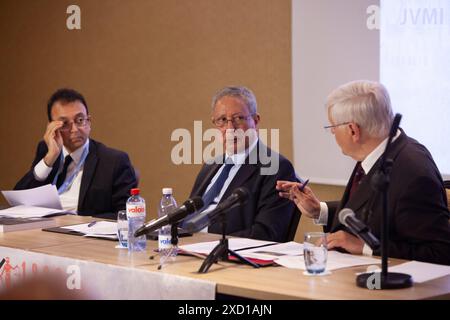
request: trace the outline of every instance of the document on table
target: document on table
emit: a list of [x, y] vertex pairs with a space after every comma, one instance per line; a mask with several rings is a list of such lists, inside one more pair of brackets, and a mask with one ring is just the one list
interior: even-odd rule
[[55, 209], [39, 207], [33, 206], [20, 205], [5, 209], [0, 210], [0, 216], [3, 216], [17, 218], [28, 218], [45, 217], [49, 217], [58, 215], [62, 215], [68, 213], [63, 211], [59, 209]]
[[[379, 265], [382, 260], [369, 257], [341, 253], [336, 251], [328, 251], [327, 263], [326, 270], [329, 271], [356, 266], [365, 265]], [[303, 256], [282, 256], [275, 260], [276, 263], [285, 267], [290, 268], [297, 269], [306, 270]]]
[[[277, 244], [276, 242], [258, 240], [243, 238], [228, 238], [229, 245], [229, 249], [240, 252], [239, 250], [252, 248], [264, 246], [266, 245]], [[180, 246], [180, 249], [184, 250], [188, 252], [193, 252], [201, 254], [208, 255], [219, 243], [219, 241], [213, 241], [209, 242], [205, 242], [187, 245]]]
[[60, 228], [78, 232], [83, 234], [87, 237], [94, 237], [112, 239], [117, 239], [117, 223], [108, 221], [94, 221], [90, 223], [66, 226]]
[[[394, 272], [403, 273], [411, 275], [415, 283], [421, 283], [438, 278], [450, 275], [450, 266], [428, 263], [415, 261], [411, 261], [387, 268], [389, 272]], [[377, 269], [376, 272], [381, 272], [381, 269]]]
[[2, 193], [11, 207], [22, 205], [42, 207], [47, 208], [63, 210], [57, 190], [55, 186], [50, 184], [48, 184], [43, 186], [31, 189], [21, 190], [2, 191]]
[[264, 260], [275, 260], [283, 256], [296, 256], [303, 255], [303, 244], [297, 243], [292, 241], [285, 243], [272, 243], [254, 248], [243, 250], [238, 250], [237, 252], [244, 257], [257, 259]]

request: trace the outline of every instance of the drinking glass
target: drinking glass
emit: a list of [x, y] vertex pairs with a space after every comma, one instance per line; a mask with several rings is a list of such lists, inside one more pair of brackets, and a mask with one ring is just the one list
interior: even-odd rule
[[128, 248], [128, 222], [127, 217], [126, 210], [120, 210], [119, 212], [118, 210], [117, 221], [117, 234], [120, 246], [124, 248]]
[[307, 232], [305, 234], [303, 246], [304, 250], [304, 258], [306, 270], [309, 274], [320, 274], [325, 272], [327, 261], [327, 246], [326, 233], [320, 232]]

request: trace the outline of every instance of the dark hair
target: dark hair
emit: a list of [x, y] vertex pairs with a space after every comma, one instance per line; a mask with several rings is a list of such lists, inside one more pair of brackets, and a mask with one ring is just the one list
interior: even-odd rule
[[54, 104], [59, 101], [63, 103], [63, 104], [72, 102], [76, 101], [80, 101], [84, 106], [86, 110], [86, 113], [89, 114], [87, 104], [84, 98], [80, 93], [75, 90], [66, 88], [60, 88], [62, 89], [58, 89], [55, 93], [53, 93], [48, 102], [47, 107], [48, 121], [52, 121], [51, 115], [51, 111]]

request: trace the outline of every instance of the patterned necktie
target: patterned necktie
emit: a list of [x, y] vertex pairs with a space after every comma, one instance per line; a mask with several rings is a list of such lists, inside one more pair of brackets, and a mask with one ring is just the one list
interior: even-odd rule
[[365, 176], [365, 173], [363, 168], [362, 167], [360, 162], [358, 162], [356, 169], [356, 171], [352, 181], [352, 184], [349, 193], [349, 200], [354, 193], [355, 193], [359, 186], [361, 181]]
[[209, 190], [203, 195], [202, 199], [204, 203], [202, 210], [209, 206], [220, 193], [222, 189], [224, 184], [228, 177], [231, 169], [234, 165], [233, 163], [226, 163], [222, 171], [219, 176]]
[[64, 182], [66, 178], [68, 168], [72, 161], [73, 160], [70, 155], [66, 155], [65, 159], [62, 172], [59, 174], [56, 185], [56, 188], [59, 189]]

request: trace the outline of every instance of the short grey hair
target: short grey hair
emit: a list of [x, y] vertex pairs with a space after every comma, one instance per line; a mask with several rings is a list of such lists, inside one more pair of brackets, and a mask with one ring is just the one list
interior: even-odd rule
[[212, 100], [212, 110], [214, 111], [215, 106], [218, 101], [222, 98], [226, 96], [236, 97], [242, 100], [246, 105], [251, 115], [257, 114], [257, 102], [255, 96], [251, 90], [243, 86], [227, 86], [218, 91], [214, 96]]
[[347, 83], [334, 90], [327, 98], [326, 106], [330, 116], [336, 124], [347, 122], [354, 122], [367, 131], [370, 136], [380, 138], [387, 137], [394, 118], [389, 95], [387, 90], [381, 83], [365, 80], [359, 80]]

